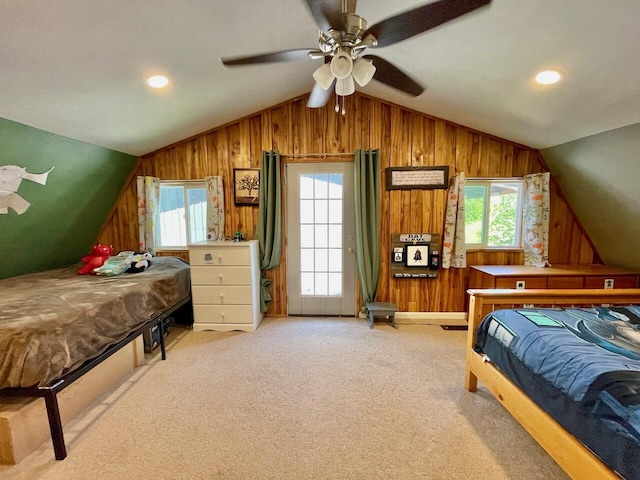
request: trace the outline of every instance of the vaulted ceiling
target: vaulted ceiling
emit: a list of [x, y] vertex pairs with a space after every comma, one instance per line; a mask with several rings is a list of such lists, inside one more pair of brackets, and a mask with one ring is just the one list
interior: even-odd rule
[[[318, 28], [305, 2], [298, 0], [138, 0], [80, 1], [65, 0], [0, 0], [0, 117], [115, 150], [140, 155], [272, 105], [310, 92], [314, 84], [312, 74], [322, 59], [231, 68], [224, 67], [218, 58], [296, 48], [317, 47]], [[494, 0], [489, 6], [393, 46], [375, 49], [375, 54], [390, 61], [427, 88], [416, 99], [375, 81], [358, 90], [376, 97], [537, 148], [545, 148], [612, 129], [640, 122], [640, 57], [637, 47], [640, 43], [640, 1], [634, 0], [597, 1], [593, 0]], [[424, 4], [428, 0], [359, 0], [356, 11], [372, 24], [397, 13]], [[539, 86], [532, 80], [536, 72], [553, 67], [565, 73], [562, 81], [554, 86]], [[161, 72], [170, 78], [169, 88], [156, 92], [145, 85], [146, 76]]]

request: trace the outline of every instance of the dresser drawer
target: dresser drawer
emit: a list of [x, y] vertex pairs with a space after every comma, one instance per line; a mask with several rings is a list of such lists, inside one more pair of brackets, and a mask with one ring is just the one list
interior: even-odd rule
[[191, 266], [191, 277], [193, 285], [251, 285], [252, 276], [250, 267], [217, 267], [213, 268], [208, 266]]
[[496, 283], [495, 288], [500, 289], [517, 289], [517, 282], [524, 282], [525, 286], [523, 287], [526, 289], [547, 289], [547, 277], [523, 277], [519, 278], [515, 277], [501, 277], [496, 279]]
[[605, 288], [605, 280], [612, 279], [614, 283], [612, 288], [638, 288], [638, 276], [617, 276], [611, 275], [609, 276], [591, 276], [585, 278], [585, 288], [593, 288], [600, 289]]
[[199, 266], [209, 265], [220, 266], [238, 266], [250, 265], [250, 253], [249, 248], [236, 247], [236, 248], [231, 247], [223, 248], [209, 247], [211, 248], [198, 248], [189, 250], [189, 261], [190, 265]]
[[226, 306], [212, 305], [194, 305], [194, 319], [195, 323], [221, 324], [251, 324], [253, 321], [253, 307], [250, 305], [230, 305]]
[[583, 289], [584, 278], [580, 276], [567, 276], [569, 277], [561, 276], [557, 277], [553, 276], [548, 277], [548, 289]]
[[251, 286], [192, 286], [192, 299], [194, 304], [217, 305], [243, 305], [252, 303], [252, 290]]

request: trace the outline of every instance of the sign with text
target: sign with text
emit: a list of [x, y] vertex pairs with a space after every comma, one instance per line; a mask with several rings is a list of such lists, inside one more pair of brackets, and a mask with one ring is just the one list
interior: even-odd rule
[[431, 167], [388, 167], [386, 170], [386, 181], [388, 190], [395, 189], [402, 189], [406, 190], [415, 189], [444, 189], [448, 188], [449, 174], [449, 166], [433, 166]]

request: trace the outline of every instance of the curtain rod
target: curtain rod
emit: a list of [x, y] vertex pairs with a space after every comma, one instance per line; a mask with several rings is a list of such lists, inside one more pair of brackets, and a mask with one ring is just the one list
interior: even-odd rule
[[355, 152], [348, 153], [342, 152], [338, 152], [334, 153], [315, 153], [299, 154], [295, 154], [281, 153], [279, 157], [298, 158], [308, 158], [312, 157], [316, 158], [339, 157], [346, 156], [355, 157]]

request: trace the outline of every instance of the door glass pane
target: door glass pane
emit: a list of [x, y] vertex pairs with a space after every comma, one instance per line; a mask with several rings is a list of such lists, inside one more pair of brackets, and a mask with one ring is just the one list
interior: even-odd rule
[[342, 273], [328, 273], [329, 280], [328, 291], [328, 295], [333, 295], [337, 296], [342, 295]]
[[315, 224], [315, 247], [326, 248], [328, 247], [328, 225], [321, 225]]
[[328, 272], [328, 249], [315, 249], [315, 272]]
[[300, 200], [300, 223], [313, 223], [314, 219], [314, 200]]
[[327, 269], [331, 272], [342, 272], [342, 249], [329, 249], [328, 264], [329, 268]]
[[329, 198], [334, 199], [342, 199], [342, 174], [329, 174]]
[[328, 174], [315, 174], [315, 186], [314, 197], [317, 199], [328, 199]]
[[314, 248], [314, 225], [300, 225], [300, 244], [301, 248]]
[[342, 224], [336, 225], [333, 224], [328, 226], [329, 236], [329, 242], [328, 246], [331, 248], [342, 248]]
[[341, 174], [300, 175], [300, 215], [301, 295], [310, 295], [325, 296], [329, 295], [342, 296], [342, 281], [343, 213], [342, 186], [343, 178]]
[[315, 223], [328, 223], [328, 200], [315, 200], [315, 215], [314, 219]]
[[312, 199], [314, 194], [314, 176], [311, 174], [301, 174], [300, 177], [300, 191], [299, 193], [300, 199]]
[[314, 249], [310, 249], [303, 248], [301, 251], [301, 272], [314, 272]]
[[301, 295], [314, 295], [314, 273], [309, 273], [303, 272], [300, 277], [301, 291]]
[[342, 200], [329, 200], [329, 223], [342, 223]]
[[315, 273], [315, 295], [328, 295], [328, 273]]

